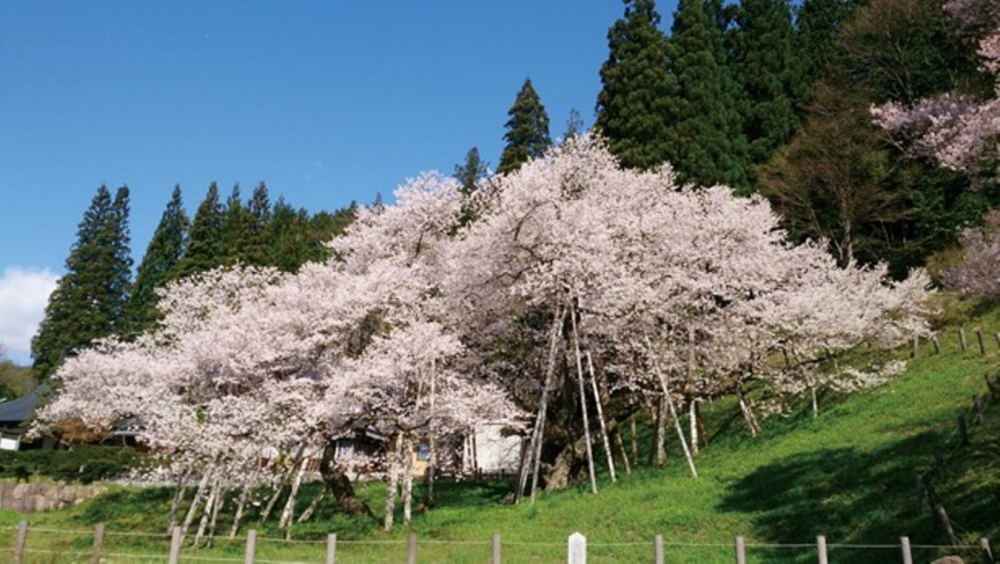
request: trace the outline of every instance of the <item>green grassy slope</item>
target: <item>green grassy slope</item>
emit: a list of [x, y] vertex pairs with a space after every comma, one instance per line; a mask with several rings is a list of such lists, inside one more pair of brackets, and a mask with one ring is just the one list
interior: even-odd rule
[[[983, 424], [970, 424], [970, 445], [960, 445], [956, 417], [970, 412], [972, 395], [987, 392], [983, 374], [1000, 369], [1000, 354], [994, 334], [1000, 330], [1000, 310], [992, 310], [965, 323], [970, 350], [961, 353], [953, 328], [941, 333], [941, 355], [925, 343], [905, 374], [882, 387], [846, 398], [824, 397], [818, 419], [806, 412], [765, 421], [762, 437], [749, 438], [732, 403], [717, 402], [703, 411], [712, 442], [697, 457], [700, 478], [689, 478], [677, 445], [668, 443], [669, 459], [666, 469], [640, 468], [614, 485], [602, 474], [598, 496], [577, 488], [542, 494], [535, 507], [502, 505], [510, 483], [440, 484], [437, 508], [416, 515], [413, 525], [385, 535], [374, 522], [350, 520], [323, 506], [312, 523], [296, 526], [294, 537], [303, 543], [264, 542], [258, 552], [259, 557], [321, 561], [326, 532], [337, 532], [341, 541], [338, 561], [387, 562], [405, 561], [405, 534], [417, 533], [422, 557], [434, 562], [487, 562], [491, 534], [501, 533], [505, 562], [545, 562], [565, 560], [565, 538], [576, 530], [588, 535], [590, 562], [651, 561], [653, 535], [664, 535], [668, 562], [733, 562], [733, 537], [745, 536], [750, 562], [815, 562], [815, 549], [809, 546], [775, 547], [779, 544], [810, 545], [819, 534], [827, 537], [832, 562], [899, 562], [898, 537], [908, 535], [915, 546], [949, 544], [946, 536], [932, 525], [930, 506], [918, 500], [917, 475], [933, 487], [951, 519], [960, 544], [973, 545], [984, 535], [1000, 546], [1000, 405], [987, 398]], [[167, 490], [120, 490], [69, 510], [29, 516], [33, 527], [81, 530], [75, 539], [47, 540], [43, 532], [32, 538], [65, 551], [85, 550], [90, 541], [85, 531], [103, 520], [110, 531], [162, 532], [171, 493]], [[107, 542], [118, 551], [163, 552], [165, 540], [110, 536]], [[215, 558], [241, 554], [241, 540], [189, 554]], [[12, 545], [10, 527], [23, 516], [0, 511], [0, 546]], [[384, 491], [379, 483], [360, 486], [361, 493], [379, 513]], [[928, 561], [949, 551], [933, 548], [915, 548], [915, 561]], [[979, 326], [987, 332], [987, 355], [980, 355], [973, 330]], [[281, 536], [270, 524], [258, 533], [269, 539]], [[942, 453], [944, 468], [935, 470], [935, 451]], [[975, 562], [975, 551], [956, 551]], [[302, 509], [312, 500], [308, 493], [301, 496]], [[838, 545], [880, 545], [863, 549]], [[907, 358], [909, 349], [894, 354]]]

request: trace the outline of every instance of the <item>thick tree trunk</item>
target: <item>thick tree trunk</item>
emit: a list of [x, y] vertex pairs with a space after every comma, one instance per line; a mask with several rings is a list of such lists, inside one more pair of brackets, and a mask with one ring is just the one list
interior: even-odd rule
[[336, 443], [330, 442], [325, 449], [320, 469], [323, 480], [330, 492], [337, 501], [338, 507], [347, 514], [353, 516], [360, 516], [364, 515], [374, 518], [374, 514], [369, 506], [357, 497], [350, 480], [344, 468], [336, 463], [334, 459], [336, 450]]
[[608, 435], [603, 412], [601, 396], [599, 390], [590, 352], [588, 351], [586, 355], [589, 374], [599, 422], [601, 431], [602, 440], [605, 451], [612, 483], [617, 483], [617, 478], [615, 470], [614, 458]]
[[592, 443], [589, 428], [589, 420], [586, 402], [586, 395], [578, 332], [576, 320], [576, 309], [571, 306], [570, 313], [571, 326], [573, 334], [573, 343], [574, 355], [577, 372], [578, 387], [581, 411], [581, 416], [586, 450], [588, 471], [592, 493], [597, 494], [598, 491], [594, 466]]

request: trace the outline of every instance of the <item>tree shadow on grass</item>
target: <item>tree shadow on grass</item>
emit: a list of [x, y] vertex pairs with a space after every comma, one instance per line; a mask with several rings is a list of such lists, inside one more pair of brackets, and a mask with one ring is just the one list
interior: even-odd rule
[[[895, 443], [874, 452], [864, 452], [849, 448], [823, 449], [791, 456], [756, 470], [731, 486], [720, 507], [724, 510], [751, 514], [755, 528], [747, 542], [763, 544], [798, 544], [815, 542], [817, 535], [825, 535], [828, 544], [898, 545], [900, 536], [908, 536], [914, 545], [945, 545], [949, 540], [933, 526], [929, 506], [918, 501], [917, 475], [930, 467], [937, 438], [933, 433], [924, 433]], [[899, 561], [900, 549], [891, 547], [863, 550], [832, 546], [830, 560], [869, 563]], [[815, 551], [799, 550], [792, 557], [786, 549], [755, 548], [757, 554], [767, 554], [764, 561], [815, 562]]]

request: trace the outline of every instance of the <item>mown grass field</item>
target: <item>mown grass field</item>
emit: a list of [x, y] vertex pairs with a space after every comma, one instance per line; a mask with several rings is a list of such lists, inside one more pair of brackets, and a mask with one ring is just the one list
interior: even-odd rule
[[[641, 467], [612, 485], [605, 471], [600, 477], [600, 494], [593, 496], [585, 486], [541, 495], [536, 506], [502, 504], [513, 485], [508, 482], [439, 483], [437, 507], [417, 514], [412, 525], [384, 534], [376, 521], [346, 518], [323, 506], [310, 523], [295, 526], [291, 544], [271, 523], [258, 528], [260, 561], [322, 562], [327, 532], [338, 533], [338, 562], [405, 562], [407, 534], [415, 533], [419, 540], [418, 558], [426, 562], [488, 562], [492, 534], [502, 534], [504, 562], [565, 562], [567, 536], [577, 530], [587, 535], [590, 563], [653, 561], [653, 536], [664, 535], [667, 562], [733, 562], [733, 537], [745, 536], [750, 562], [815, 562], [815, 536], [826, 535], [832, 562], [899, 562], [899, 536], [910, 537], [916, 562], [928, 562], [939, 555], [956, 552], [975, 562], [977, 552], [931, 548], [947, 544], [947, 538], [933, 526], [929, 506], [919, 503], [916, 476], [923, 475], [936, 491], [962, 545], [975, 545], [981, 536], [1000, 541], [1000, 405], [987, 398], [984, 423], [970, 426], [970, 445], [960, 445], [956, 422], [959, 414], [969, 414], [973, 395], [986, 393], [984, 373], [1000, 370], [1000, 351], [994, 335], [1000, 330], [1000, 309], [952, 315], [965, 326], [970, 349], [962, 353], [953, 326], [940, 331], [941, 354], [934, 355], [930, 343], [923, 344], [905, 374], [876, 389], [847, 397], [821, 397], [820, 417], [814, 419], [804, 404], [800, 413], [766, 420], [761, 437], [750, 438], [734, 405], [723, 400], [703, 408], [711, 443], [696, 457], [700, 478], [689, 478], [677, 443], [669, 443], [666, 469]], [[118, 488], [95, 500], [67, 510], [30, 515], [29, 547], [47, 552], [30, 554], [27, 562], [86, 562], [94, 523], [106, 522], [105, 562], [165, 561], [168, 541], [163, 535], [171, 494], [170, 490]], [[242, 560], [244, 539], [218, 540], [212, 549], [185, 549], [183, 562]], [[0, 562], [8, 561], [16, 523], [26, 516], [0, 511]], [[360, 493], [378, 514], [384, 505], [381, 483], [359, 484]], [[974, 331], [979, 326], [986, 332], [987, 355], [980, 355]], [[933, 472], [937, 449], [946, 461], [942, 472]], [[311, 489], [300, 495], [301, 511], [312, 500]], [[891, 353], [898, 358], [909, 358], [911, 348]], [[220, 530], [228, 531], [227, 516], [220, 516]]]

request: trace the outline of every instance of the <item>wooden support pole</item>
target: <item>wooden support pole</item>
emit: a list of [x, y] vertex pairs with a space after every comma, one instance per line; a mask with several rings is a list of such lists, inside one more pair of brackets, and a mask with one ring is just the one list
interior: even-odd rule
[[654, 556], [656, 564], [664, 564], [665, 560], [665, 556], [663, 536], [661, 535], [655, 535], [654, 540]]
[[327, 542], [326, 557], [325, 564], [335, 564], [336, 556], [336, 549], [337, 535], [334, 533], [329, 533], [327, 538]]
[[911, 354], [911, 358], [916, 358], [918, 354], [919, 346], [919, 335], [915, 334], [913, 337], [913, 346]]
[[969, 438], [967, 422], [964, 414], [958, 416], [958, 428], [961, 440], [963, 445], [969, 445]]
[[986, 353], [983, 336], [981, 329], [976, 329], [977, 340], [981, 354], [985, 355]]
[[983, 420], [983, 414], [981, 402], [978, 394], [972, 395], [973, 419], [973, 424], [976, 425], [982, 424]]
[[245, 564], [254, 564], [256, 541], [256, 529], [250, 529], [247, 533], [245, 556]]
[[18, 523], [17, 536], [14, 553], [14, 564], [22, 564], [26, 544], [28, 528], [28, 523], [25, 519]]
[[987, 385], [990, 395], [991, 400], [996, 401], [998, 393], [997, 385], [991, 380], [989, 373], [984, 374], [984, 379]]
[[745, 542], [744, 537], [738, 535], [735, 540], [736, 564], [746, 564]]
[[416, 564], [417, 550], [417, 538], [415, 533], [409, 533], [407, 541], [408, 549], [407, 564]]
[[90, 564], [98, 564], [100, 563], [103, 540], [105, 524], [103, 522], [96, 524], [93, 535], [93, 549]]
[[990, 545], [988, 538], [982, 537], [979, 541], [979, 545], [983, 564], [994, 564], [995, 561], [993, 557]]
[[501, 535], [497, 533], [492, 535], [492, 555], [491, 564], [501, 564]]
[[902, 558], [903, 564], [913, 564], [911, 547], [909, 538], [905, 536], [900, 538]]
[[933, 346], [934, 352], [935, 355], [940, 354], [940, 345], [938, 340], [936, 336], [932, 336], [931, 338], [931, 342]]
[[819, 564], [828, 564], [827, 548], [825, 536], [820, 535], [817, 536], [817, 540], [818, 560]]
[[171, 535], [171, 543], [168, 564], [178, 564], [180, 551], [182, 540], [182, 526], [174, 526]]
[[967, 349], [967, 345], [964, 330], [961, 326], [957, 329], [959, 339], [962, 352], [965, 352]]
[[995, 334], [995, 336], [997, 343], [999, 349], [1000, 347], [1000, 332], [999, 332]]

